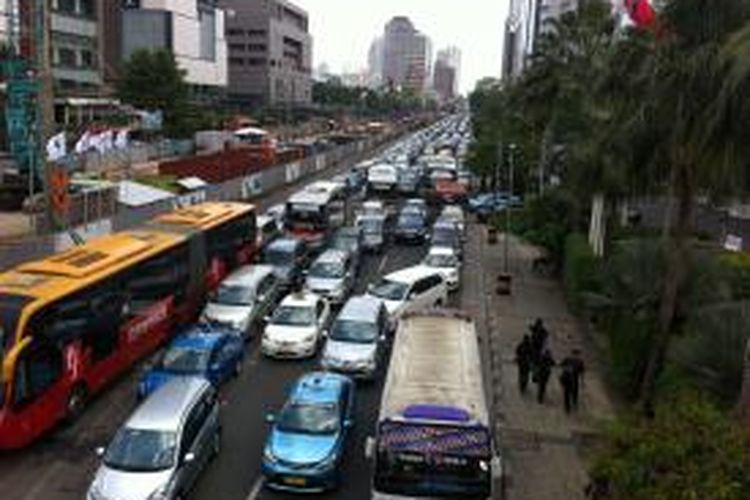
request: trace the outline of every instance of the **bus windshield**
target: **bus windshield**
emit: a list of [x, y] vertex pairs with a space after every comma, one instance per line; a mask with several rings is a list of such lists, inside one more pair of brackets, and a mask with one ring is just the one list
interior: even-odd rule
[[324, 227], [326, 222], [323, 207], [317, 205], [307, 204], [290, 204], [287, 211], [287, 223], [291, 229], [307, 229], [314, 230]]
[[413, 496], [460, 496], [464, 498], [489, 498], [491, 493], [491, 454], [490, 437], [486, 428], [479, 426], [463, 426], [385, 421], [379, 426], [375, 476], [375, 489], [380, 492], [391, 494]]

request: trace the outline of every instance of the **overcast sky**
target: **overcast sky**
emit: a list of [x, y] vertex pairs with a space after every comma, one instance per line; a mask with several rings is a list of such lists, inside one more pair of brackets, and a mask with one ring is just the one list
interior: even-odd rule
[[433, 52], [448, 45], [458, 46], [462, 51], [461, 92], [471, 91], [477, 80], [485, 76], [499, 76], [501, 69], [501, 47], [503, 39], [503, 28], [509, 0], [290, 0], [308, 11], [314, 40], [314, 68], [325, 61], [333, 72], [356, 71], [366, 67], [368, 51], [372, 40], [383, 31], [385, 23], [394, 15], [407, 15], [418, 29], [430, 37], [433, 44]]

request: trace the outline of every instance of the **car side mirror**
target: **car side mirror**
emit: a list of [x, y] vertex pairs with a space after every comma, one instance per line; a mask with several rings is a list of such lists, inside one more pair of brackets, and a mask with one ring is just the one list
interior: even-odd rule
[[263, 322], [267, 324], [271, 322], [271, 316], [266, 316], [263, 318]]
[[375, 288], [374, 284], [368, 284], [367, 288], [367, 292], [370, 293], [372, 293], [373, 292]]
[[345, 419], [343, 423], [345, 429], [351, 429], [354, 425], [354, 421], [351, 419]]
[[384, 333], [383, 335], [380, 335], [379, 340], [382, 344], [383, 343], [387, 341], [387, 337]]
[[100, 458], [103, 457], [106, 451], [106, 448], [104, 447], [97, 447], [95, 450], [96, 455]]
[[327, 330], [323, 330], [321, 333], [322, 337], [324, 338], [328, 338], [330, 334], [331, 333]]
[[183, 459], [183, 463], [185, 464], [189, 464], [194, 462], [196, 458], [195, 454], [191, 452], [189, 452], [184, 455]]
[[267, 413], [265, 417], [265, 420], [267, 424], [274, 424], [276, 421], [276, 415], [273, 413]]

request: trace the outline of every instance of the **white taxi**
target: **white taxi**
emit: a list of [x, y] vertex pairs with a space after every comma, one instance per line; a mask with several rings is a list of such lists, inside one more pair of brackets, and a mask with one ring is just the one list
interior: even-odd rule
[[322, 340], [330, 318], [330, 306], [326, 300], [320, 296], [309, 291], [300, 291], [289, 295], [284, 298], [271, 317], [266, 318], [266, 324], [261, 343], [261, 350], [265, 356], [277, 358], [307, 358], [315, 355]]

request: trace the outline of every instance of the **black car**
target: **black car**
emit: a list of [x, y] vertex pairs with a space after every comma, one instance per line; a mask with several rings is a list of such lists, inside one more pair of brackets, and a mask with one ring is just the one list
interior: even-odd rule
[[455, 253], [459, 258], [463, 259], [463, 249], [462, 234], [457, 224], [451, 220], [445, 219], [438, 219], [433, 226], [430, 238], [430, 243], [432, 247], [445, 247], [453, 249]]
[[421, 212], [414, 210], [402, 210], [397, 220], [394, 235], [397, 241], [416, 243], [423, 243], [427, 236], [428, 229], [426, 217]]
[[303, 276], [303, 272], [309, 264], [309, 253], [306, 244], [300, 240], [284, 237], [273, 241], [263, 250], [262, 259], [262, 263], [270, 265], [274, 267], [274, 272], [284, 288], [295, 288], [302, 283]]

